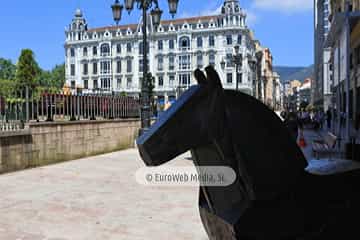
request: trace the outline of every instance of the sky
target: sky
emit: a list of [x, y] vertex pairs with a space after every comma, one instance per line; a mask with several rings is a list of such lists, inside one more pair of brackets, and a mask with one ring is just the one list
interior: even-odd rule
[[[41, 67], [48, 70], [56, 65], [64, 62], [64, 55], [65, 27], [69, 25], [77, 8], [82, 10], [87, 21], [89, 28], [114, 25], [112, 18], [111, 6], [115, 0], [30, 0], [18, 0], [14, 1], [0, 0], [0, 57], [11, 59], [15, 64], [22, 48], [29, 48], [34, 51], [36, 59]], [[247, 14], [247, 24], [254, 31], [256, 39], [260, 41], [262, 45], [270, 48], [273, 54], [275, 65], [290, 66], [308, 66], [313, 64], [313, 0], [240, 0], [240, 4]], [[224, 0], [179, 0], [179, 6], [176, 18], [203, 15], [211, 15], [219, 12]], [[135, 10], [129, 15], [125, 10], [120, 24], [138, 23], [140, 18], [140, 11]], [[160, 7], [164, 12], [163, 19], [170, 19], [167, 0], [159, 0]]]

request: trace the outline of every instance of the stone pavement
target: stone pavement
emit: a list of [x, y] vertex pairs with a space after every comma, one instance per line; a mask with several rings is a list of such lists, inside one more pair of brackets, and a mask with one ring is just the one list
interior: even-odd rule
[[[128, 240], [164, 240], [173, 239], [206, 240], [207, 236], [202, 226], [198, 211], [198, 188], [186, 187], [151, 187], [139, 185], [135, 179], [135, 173], [139, 168], [144, 166], [135, 149], [54, 165], [12, 173], [0, 176], [0, 240]], [[192, 162], [185, 159], [186, 155], [169, 163], [169, 166], [192, 166]]]
[[357, 170], [360, 169], [360, 161], [355, 161], [344, 159], [343, 154], [335, 154], [330, 158], [325, 156], [319, 159], [315, 159], [313, 155], [312, 148], [312, 142], [317, 139], [318, 140], [322, 139], [326, 131], [316, 131], [309, 129], [304, 129], [304, 137], [307, 143], [306, 147], [302, 149], [308, 163], [306, 170], [314, 174], [325, 175], [338, 173], [345, 172], [353, 170]]

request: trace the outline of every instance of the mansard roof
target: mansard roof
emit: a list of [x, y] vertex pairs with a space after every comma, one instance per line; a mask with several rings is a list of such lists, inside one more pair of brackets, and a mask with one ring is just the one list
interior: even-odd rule
[[[171, 20], [165, 20], [161, 21], [161, 25], [163, 26], [167, 26], [171, 24], [176, 25], [187, 23], [190, 24], [195, 24], [199, 22], [199, 21], [203, 23], [206, 22], [210, 22], [211, 20], [215, 20], [220, 16], [218, 15], [214, 15], [210, 16], [204, 16], [196, 17], [182, 18]], [[129, 24], [127, 25], [111, 26], [95, 28], [89, 29], [88, 32], [102, 32], [107, 30], [111, 31], [115, 31], [119, 29], [122, 30], [126, 30], [130, 28], [131, 30], [135, 30], [137, 29], [139, 25], [137, 24]]]

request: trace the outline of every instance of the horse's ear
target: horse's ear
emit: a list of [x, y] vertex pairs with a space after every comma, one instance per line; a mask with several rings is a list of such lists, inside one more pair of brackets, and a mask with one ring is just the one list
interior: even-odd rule
[[211, 87], [216, 88], [221, 88], [222, 90], [222, 84], [219, 76], [215, 69], [211, 66], [207, 66], [205, 70], [207, 74], [208, 83]]
[[200, 69], [196, 69], [194, 72], [195, 79], [196, 79], [199, 85], [205, 85], [207, 82], [207, 80], [204, 74]]

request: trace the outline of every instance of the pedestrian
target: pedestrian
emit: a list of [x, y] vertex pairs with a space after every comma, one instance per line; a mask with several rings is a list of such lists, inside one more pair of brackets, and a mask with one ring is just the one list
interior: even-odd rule
[[330, 131], [332, 118], [331, 110], [329, 107], [326, 113], [326, 118], [328, 131], [329, 129]]
[[302, 129], [302, 127], [298, 118], [296, 114], [297, 113], [291, 112], [288, 115], [287, 113], [284, 123], [289, 130], [291, 134], [292, 135], [294, 140], [297, 141], [298, 136], [299, 128]]

